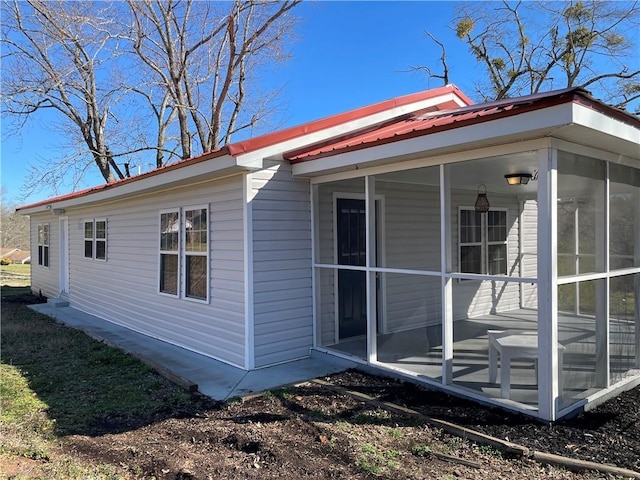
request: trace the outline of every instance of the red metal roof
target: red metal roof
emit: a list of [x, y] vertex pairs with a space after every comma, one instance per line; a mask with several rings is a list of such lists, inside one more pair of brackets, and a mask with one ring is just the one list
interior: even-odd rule
[[[216, 158], [228, 154], [236, 156], [250, 152], [308, 134], [316, 132], [394, 108], [452, 93], [469, 105], [474, 102], [453, 84], [441, 87], [399, 97], [299, 125], [286, 129], [228, 145], [221, 148], [156, 169], [137, 176], [128, 178], [63, 195], [19, 207], [17, 210], [29, 209], [52, 203], [76, 198], [113, 188], [179, 168]], [[441, 106], [447, 107], [455, 105], [454, 101], [450, 101]]]
[[442, 112], [416, 112], [365, 132], [357, 132], [345, 138], [326, 142], [287, 153], [283, 156], [293, 163], [297, 163], [350, 151], [418, 136], [425, 135], [495, 119], [523, 113], [567, 102], [579, 102], [601, 110], [605, 108], [607, 112], [628, 123], [634, 123], [640, 126], [640, 119], [595, 100], [583, 89], [571, 88], [509, 99], [456, 108]]

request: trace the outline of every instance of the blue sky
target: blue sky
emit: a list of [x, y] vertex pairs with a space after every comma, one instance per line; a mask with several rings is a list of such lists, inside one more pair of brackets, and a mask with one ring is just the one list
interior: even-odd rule
[[[474, 80], [480, 76], [465, 47], [447, 26], [453, 17], [456, 2], [419, 1], [394, 2], [351, 2], [323, 1], [319, 2], [305, 2], [294, 11], [300, 19], [296, 34], [297, 40], [290, 48], [291, 60], [266, 80], [283, 88], [280, 99], [283, 105], [280, 127], [291, 126], [362, 106], [441, 85], [441, 79], [429, 80], [423, 72], [409, 72], [411, 66], [424, 65], [439, 68], [440, 48], [428, 39], [423, 31], [428, 30], [446, 45], [451, 81], [472, 97]], [[3, 131], [1, 150], [3, 198], [12, 203], [20, 193], [28, 163], [35, 159], [59, 155], [62, 142], [58, 133], [54, 133], [45, 127], [46, 120], [32, 121], [19, 137], [6, 138]], [[101, 183], [100, 175], [88, 175], [81, 188]], [[43, 194], [29, 197], [26, 202], [38, 201], [49, 195]]]

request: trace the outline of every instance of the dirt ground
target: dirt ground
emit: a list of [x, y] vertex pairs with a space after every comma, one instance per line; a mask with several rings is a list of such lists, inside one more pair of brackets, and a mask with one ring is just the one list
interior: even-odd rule
[[[381, 478], [392, 479], [476, 480], [545, 479], [585, 480], [599, 478], [614, 479], [613, 475], [591, 472], [573, 472], [541, 464], [527, 458], [516, 458], [495, 449], [457, 437], [410, 417], [396, 414], [315, 383], [306, 383], [223, 404], [195, 394], [188, 406], [164, 411], [154, 420], [142, 426], [120, 418], [106, 418], [81, 434], [61, 437], [57, 454], [92, 465], [114, 465], [119, 478], [132, 479], [353, 479]], [[541, 451], [640, 471], [640, 386], [587, 413], [551, 426], [543, 426], [528, 418], [489, 408], [403, 382], [351, 370], [324, 378], [334, 384], [389, 402], [408, 407], [430, 417], [445, 420]], [[47, 478], [41, 474], [30, 476], [29, 472], [42, 472], [42, 463], [24, 458], [0, 462], [0, 478]]]
[[[131, 478], [184, 479], [293, 479], [303, 478], [330, 479], [390, 478], [395, 479], [573, 479], [614, 478], [590, 473], [574, 473], [538, 464], [532, 460], [509, 458], [492, 448], [482, 447], [411, 419], [393, 414], [314, 384], [306, 384], [269, 393], [262, 396], [226, 404], [200, 403], [201, 409], [134, 430], [121, 433], [67, 437], [64, 442], [65, 451], [88, 461], [119, 465]], [[572, 448], [568, 445], [577, 441], [576, 436], [564, 437], [564, 433], [550, 434], [554, 430], [523, 422], [513, 424], [504, 414], [474, 409], [465, 403], [458, 407], [458, 400], [443, 402], [446, 397], [436, 393], [436, 406], [448, 419], [468, 424], [483, 424], [485, 430], [514, 441], [532, 439], [540, 447], [552, 452], [619, 462], [631, 468], [638, 463], [638, 423], [627, 425], [626, 432], [612, 419], [608, 426], [579, 420], [566, 431], [577, 429], [581, 434], [580, 448]], [[429, 412], [433, 393], [420, 391], [414, 387], [352, 371], [328, 378], [332, 382], [378, 395], [393, 397], [407, 387], [411, 406]], [[621, 443], [624, 433], [634, 434], [635, 441]], [[632, 419], [625, 410], [623, 422]], [[486, 421], [496, 421], [496, 425], [487, 425]], [[630, 447], [625, 455], [618, 451]]]
[[[96, 426], [95, 434], [64, 437], [61, 447], [64, 453], [92, 464], [117, 465], [125, 478], [146, 479], [361, 479], [368, 478], [452, 480], [457, 479], [571, 479], [615, 478], [609, 475], [585, 472], [576, 473], [539, 464], [532, 460], [511, 458], [493, 448], [477, 445], [406, 417], [397, 415], [315, 384], [305, 384], [230, 403], [219, 403], [195, 397], [192, 410], [175, 412], [172, 417], [140, 428], [127, 430], [126, 425]], [[431, 416], [455, 422], [538, 450], [640, 470], [640, 389], [633, 390], [591, 412], [549, 428], [499, 410], [485, 408], [440, 393], [426, 391], [414, 385], [352, 371], [325, 378], [333, 383], [382, 399], [405, 405]]]

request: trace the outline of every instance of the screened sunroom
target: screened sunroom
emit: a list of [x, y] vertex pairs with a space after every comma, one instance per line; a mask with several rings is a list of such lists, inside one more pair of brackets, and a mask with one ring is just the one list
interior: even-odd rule
[[373, 150], [367, 165], [369, 147], [346, 153], [341, 160], [346, 167], [357, 156], [359, 164], [312, 179], [316, 348], [400, 374], [430, 385], [552, 421], [639, 382], [640, 368], [640, 160], [549, 138], [438, 155], [399, 156], [392, 163], [377, 159]]

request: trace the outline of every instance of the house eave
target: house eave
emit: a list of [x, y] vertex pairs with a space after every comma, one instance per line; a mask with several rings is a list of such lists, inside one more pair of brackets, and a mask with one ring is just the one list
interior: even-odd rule
[[325, 140], [338, 137], [345, 134], [375, 125], [414, 111], [429, 108], [435, 108], [439, 110], [468, 106], [466, 97], [462, 97], [458, 91], [450, 91], [411, 103], [398, 105], [381, 111], [376, 111], [364, 116], [360, 116], [326, 128], [308, 132], [304, 131], [302, 126], [298, 135], [292, 138], [257, 149], [246, 152], [231, 152], [237, 154], [238, 164], [250, 168], [254, 168], [266, 159], [283, 160], [284, 153]]
[[578, 103], [564, 103], [546, 108], [527, 112], [520, 115], [491, 119], [465, 126], [458, 126], [433, 133], [428, 131], [415, 132], [400, 138], [392, 138], [370, 145], [363, 145], [346, 149], [342, 152], [328, 153], [293, 165], [293, 175], [297, 177], [313, 177], [410, 160], [545, 138], [556, 138], [614, 153], [632, 160], [640, 161], [640, 128]]
[[198, 161], [165, 171], [159, 170], [125, 181], [102, 185], [77, 194], [49, 199], [30, 205], [17, 208], [16, 212], [23, 215], [30, 215], [51, 212], [55, 209], [67, 209], [87, 206], [114, 201], [133, 196], [152, 193], [174, 188], [196, 181], [200, 182], [250, 171], [248, 167], [238, 165], [235, 157], [226, 154], [213, 158], [204, 155], [202, 161]]

